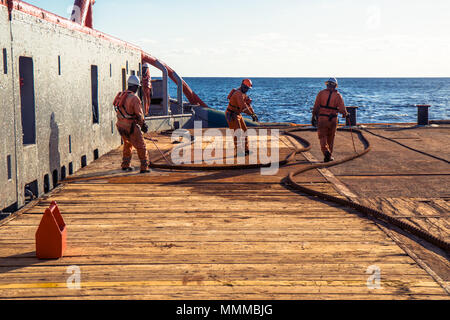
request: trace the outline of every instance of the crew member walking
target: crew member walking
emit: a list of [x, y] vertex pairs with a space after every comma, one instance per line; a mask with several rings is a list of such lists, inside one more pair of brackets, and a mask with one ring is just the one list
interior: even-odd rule
[[318, 134], [322, 151], [325, 157], [324, 162], [334, 161], [334, 158], [332, 157], [335, 137], [337, 131], [338, 119], [338, 113], [344, 114], [344, 117], [348, 117], [348, 115], [342, 95], [337, 91], [338, 83], [335, 78], [331, 78], [324, 83], [327, 85], [327, 89], [320, 91], [316, 99], [313, 111], [313, 125], [318, 127]]
[[145, 115], [148, 115], [150, 110], [151, 100], [151, 99], [153, 95], [153, 90], [151, 82], [150, 68], [150, 64], [146, 63], [143, 65], [142, 74], [142, 94], [144, 106], [144, 109]]
[[141, 173], [147, 173], [151, 171], [148, 168], [149, 164], [146, 146], [142, 132], [147, 134], [148, 128], [145, 122], [141, 101], [136, 94], [140, 86], [140, 79], [133, 75], [128, 78], [128, 90], [118, 93], [114, 101], [114, 105], [117, 113], [117, 121], [116, 125], [124, 143], [123, 148], [123, 155], [122, 170], [127, 171], [132, 171], [131, 165], [132, 153], [133, 146], [137, 151], [141, 164]]
[[[255, 113], [251, 105], [252, 101], [247, 95], [247, 92], [253, 87], [251, 79], [245, 79], [242, 83], [240, 88], [232, 90], [228, 96], [229, 103], [228, 107], [226, 111], [226, 118], [230, 129], [235, 130], [241, 129], [243, 134], [248, 131], [247, 127], [241, 113], [246, 113], [252, 117], [253, 121], [258, 122], [258, 118]], [[249, 148], [248, 138], [246, 135], [245, 140], [245, 154], [247, 155], [250, 153]], [[236, 135], [234, 139], [235, 148], [238, 149], [238, 138]]]

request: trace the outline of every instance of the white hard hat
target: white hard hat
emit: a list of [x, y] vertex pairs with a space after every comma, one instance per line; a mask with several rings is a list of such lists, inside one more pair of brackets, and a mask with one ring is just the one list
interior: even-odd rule
[[150, 68], [150, 64], [148, 63], [144, 63], [143, 66], [145, 68]]
[[337, 87], [338, 83], [338, 82], [336, 78], [330, 78], [329, 80], [325, 82], [325, 84], [332, 83], [334, 83]]
[[128, 85], [133, 85], [140, 86], [141, 84], [140, 85], [140, 80], [137, 76], [133, 75], [131, 75], [128, 79]]

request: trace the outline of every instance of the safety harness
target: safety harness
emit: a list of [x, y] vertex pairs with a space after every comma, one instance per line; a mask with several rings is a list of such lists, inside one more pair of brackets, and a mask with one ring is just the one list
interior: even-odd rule
[[230, 103], [227, 109], [228, 112], [238, 115], [240, 114], [239, 109], [239, 108], [231, 104]]
[[135, 116], [128, 113], [126, 110], [125, 106], [125, 102], [128, 97], [131, 93], [132, 92], [126, 91], [118, 94], [115, 99], [113, 104], [116, 112], [120, 113], [123, 119], [131, 120], [135, 120]]
[[[233, 105], [232, 106], [231, 101], [228, 106], [227, 111], [233, 114], [234, 115], [240, 115], [241, 113], [241, 109], [240, 111], [239, 107]], [[238, 91], [239, 90], [233, 89], [229, 96], [229, 100], [234, 94], [234, 93]], [[251, 99], [247, 97], [246, 102], [250, 104], [251, 103]], [[247, 108], [243, 110], [244, 112], [249, 109]]]
[[[331, 99], [334, 91], [331, 91], [327, 102], [326, 106], [320, 106], [320, 108], [328, 109], [338, 111], [338, 108], [336, 107], [331, 107], [330, 104]], [[330, 113], [332, 114], [319, 114], [319, 117], [323, 116], [328, 117], [330, 122], [335, 118], [339, 117], [338, 116], [338, 114]]]

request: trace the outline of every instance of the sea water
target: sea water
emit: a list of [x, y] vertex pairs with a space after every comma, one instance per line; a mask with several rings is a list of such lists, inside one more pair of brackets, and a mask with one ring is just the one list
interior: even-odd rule
[[[430, 104], [430, 118], [435, 120], [450, 119], [450, 78], [339, 78], [339, 91], [343, 96], [346, 106], [358, 106], [358, 123], [382, 123], [417, 122], [417, 104]], [[253, 100], [253, 106], [261, 122], [277, 122], [310, 123], [312, 108], [318, 92], [325, 88], [325, 78], [252, 78], [254, 87], [248, 94]], [[208, 106], [218, 110], [225, 111], [227, 104], [227, 97], [232, 88], [239, 87], [243, 78], [183, 78], [189, 85]], [[170, 83], [170, 96], [176, 98], [176, 86]]]

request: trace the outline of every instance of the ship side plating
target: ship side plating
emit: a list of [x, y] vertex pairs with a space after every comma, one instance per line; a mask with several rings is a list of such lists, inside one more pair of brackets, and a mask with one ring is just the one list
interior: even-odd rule
[[[9, 11], [5, 1], [0, 1], [0, 47], [3, 67], [0, 76], [1, 95], [0, 132], [0, 210], [8, 209], [13, 210], [21, 207], [33, 196], [38, 197], [54, 188], [60, 180], [120, 145], [120, 137], [115, 128], [115, 113], [112, 107], [112, 101], [118, 91], [123, 90], [124, 78], [134, 73], [140, 75], [142, 53], [139, 48], [100, 36], [95, 31], [80, 32], [76, 27], [72, 29], [44, 18], [49, 15], [42, 10], [42, 17], [18, 10]], [[72, 23], [61, 18], [61, 22], [67, 24]], [[52, 16], [53, 20], [60, 21], [57, 16]]]

